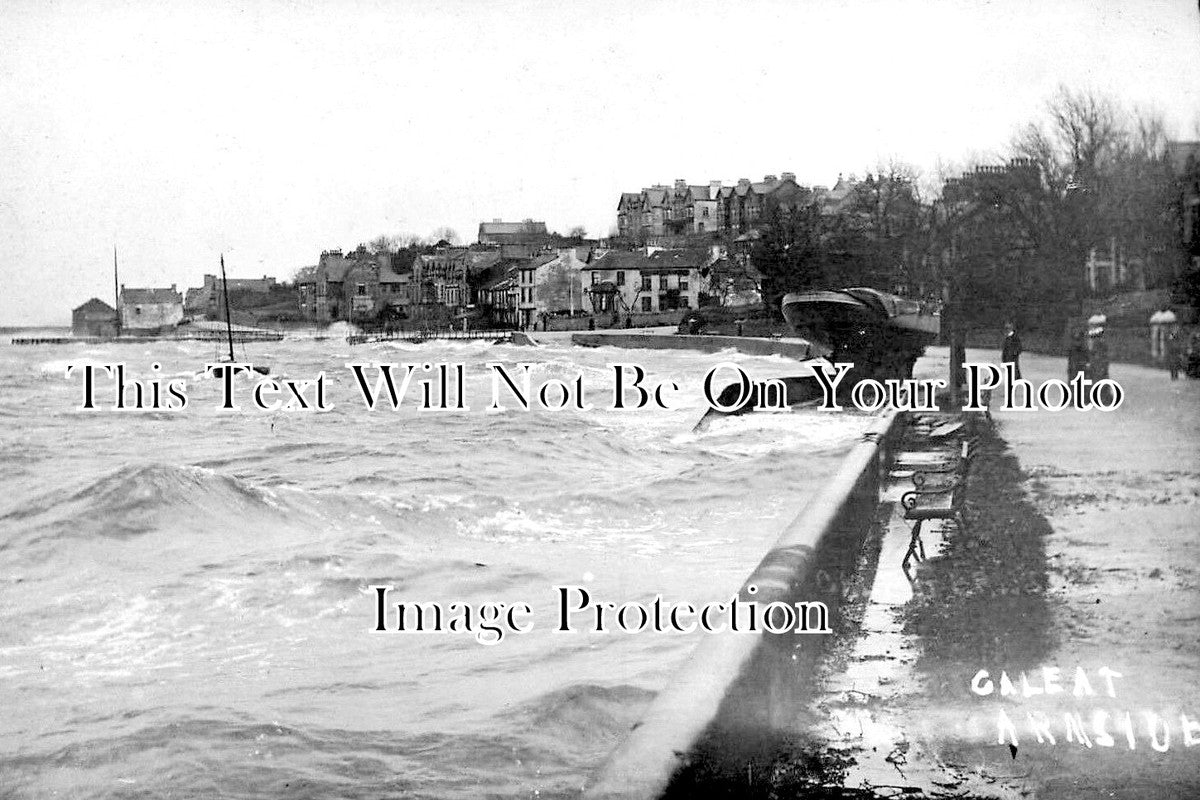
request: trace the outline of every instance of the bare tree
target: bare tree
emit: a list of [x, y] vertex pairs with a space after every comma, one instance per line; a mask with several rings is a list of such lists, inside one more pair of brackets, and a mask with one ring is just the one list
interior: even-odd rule
[[380, 235], [366, 243], [367, 248], [372, 254], [391, 253], [395, 251], [397, 242], [397, 237], [385, 235]]
[[431, 233], [431, 237], [434, 242], [441, 241], [445, 241], [451, 244], [457, 244], [460, 240], [458, 233], [452, 228], [448, 226], [440, 226]]
[[1060, 88], [1048, 105], [1048, 125], [1031, 123], [1018, 134], [1013, 149], [1019, 156], [1030, 158], [1041, 170], [1044, 192], [1028, 210], [1030, 231], [1046, 251], [1056, 250], [1059, 257], [1067, 258], [1078, 285], [1083, 283], [1082, 269], [1090, 250], [1116, 242], [1119, 250], [1143, 262], [1149, 282], [1155, 282], [1154, 262], [1162, 260], [1171, 236], [1171, 179], [1165, 156], [1166, 130], [1160, 115], [1139, 111], [1128, 112], [1106, 96]]

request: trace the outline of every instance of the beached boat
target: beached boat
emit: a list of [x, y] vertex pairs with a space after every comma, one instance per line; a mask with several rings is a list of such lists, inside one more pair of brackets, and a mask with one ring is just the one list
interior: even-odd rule
[[830, 360], [836, 362], [854, 362], [854, 375], [859, 378], [911, 378], [913, 365], [926, 347], [936, 341], [940, 332], [940, 315], [917, 302], [871, 288], [849, 288], [835, 291], [818, 291], [788, 294], [782, 300], [782, 310], [786, 320], [799, 335], [828, 350]]

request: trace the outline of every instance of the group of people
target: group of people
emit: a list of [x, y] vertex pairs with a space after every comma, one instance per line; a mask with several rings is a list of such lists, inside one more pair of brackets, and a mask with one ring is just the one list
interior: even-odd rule
[[[1067, 378], [1068, 382], [1081, 372], [1090, 381], [1098, 381], [1109, 377], [1109, 354], [1103, 327], [1096, 326], [1087, 330], [1079, 329], [1072, 334], [1067, 356]], [[1001, 347], [1001, 361], [1006, 364], [1013, 364], [1015, 378], [1021, 379], [1019, 359], [1022, 351], [1022, 346], [1020, 338], [1013, 323], [1008, 321], [1005, 325], [1005, 334]]]
[[1167, 333], [1163, 346], [1163, 358], [1173, 380], [1177, 380], [1181, 372], [1192, 378], [1200, 378], [1200, 331], [1193, 332], [1189, 340], [1185, 343], [1184, 335], [1176, 328]]
[[[1068, 382], [1081, 372], [1088, 381], [1095, 382], [1109, 377], [1109, 350], [1102, 325], [1092, 324], [1085, 328], [1077, 328], [1071, 335], [1067, 353], [1067, 378]], [[1200, 331], [1194, 331], [1189, 338], [1176, 328], [1164, 333], [1160, 363], [1168, 369], [1172, 380], [1177, 380], [1182, 373], [1189, 377], [1200, 378]], [[1005, 334], [1001, 347], [1001, 362], [1013, 365], [1016, 377], [1021, 378], [1019, 359], [1022, 349], [1021, 341], [1013, 323], [1009, 322], [1005, 324]]]

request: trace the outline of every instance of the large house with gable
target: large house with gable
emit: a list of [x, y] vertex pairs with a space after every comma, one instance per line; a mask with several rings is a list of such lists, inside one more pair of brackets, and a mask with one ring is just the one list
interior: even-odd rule
[[697, 308], [706, 272], [715, 259], [710, 249], [686, 249], [643, 251], [612, 251], [582, 268], [584, 291], [593, 313], [648, 313]]
[[299, 307], [302, 318], [318, 322], [345, 320], [359, 322], [377, 319], [388, 308], [400, 309], [412, 304], [416, 293], [409, 273], [398, 273], [392, 269], [391, 258], [388, 253], [372, 254], [361, 247], [346, 255], [339, 249], [323, 251], [316, 266], [301, 270], [296, 279]]

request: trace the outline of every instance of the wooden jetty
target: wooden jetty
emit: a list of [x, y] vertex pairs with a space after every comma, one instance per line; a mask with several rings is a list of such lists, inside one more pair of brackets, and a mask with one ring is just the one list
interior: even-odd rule
[[144, 336], [128, 335], [113, 337], [83, 336], [53, 336], [11, 337], [11, 345], [60, 345], [116, 343], [122, 344], [158, 341], [216, 341], [225, 342], [230, 335], [235, 343], [271, 341], [281, 341], [284, 337], [284, 333], [280, 331], [239, 326], [233, 326], [232, 334], [223, 327], [210, 327], [202, 323], [186, 326], [175, 331]]
[[115, 340], [111, 338], [90, 337], [56, 336], [52, 337], [42, 336], [38, 337], [11, 337], [11, 345], [52, 345], [75, 344], [93, 344]]

